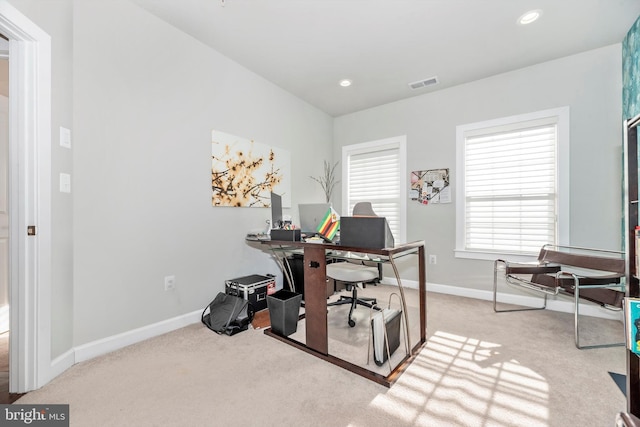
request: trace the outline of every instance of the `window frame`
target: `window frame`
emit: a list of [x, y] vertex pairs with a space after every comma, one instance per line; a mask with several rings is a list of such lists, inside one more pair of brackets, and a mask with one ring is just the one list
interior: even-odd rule
[[394, 137], [342, 146], [342, 203], [343, 215], [348, 216], [351, 212], [347, 212], [349, 205], [349, 172], [348, 168], [349, 164], [349, 156], [356, 154], [361, 154], [373, 152], [383, 149], [390, 149], [397, 148], [399, 157], [399, 169], [398, 173], [399, 179], [399, 219], [398, 236], [394, 236], [395, 243], [397, 244], [406, 242], [407, 216], [407, 197], [408, 191], [407, 176], [406, 135], [403, 135]]
[[570, 141], [570, 113], [569, 106], [561, 107], [462, 125], [456, 126], [456, 166], [458, 176], [456, 182], [456, 235], [455, 258], [490, 260], [505, 257], [515, 261], [528, 261], [538, 255], [533, 253], [529, 255], [505, 251], [469, 250], [465, 248], [466, 203], [465, 182], [465, 136], [469, 133], [476, 134], [484, 129], [489, 133], [489, 129], [499, 127], [514, 126], [535, 120], [554, 118], [557, 122], [557, 141], [556, 148], [557, 152], [556, 169], [556, 223], [557, 231], [556, 238], [557, 242], [548, 242], [565, 245], [569, 243], [570, 181], [570, 163], [569, 159]]

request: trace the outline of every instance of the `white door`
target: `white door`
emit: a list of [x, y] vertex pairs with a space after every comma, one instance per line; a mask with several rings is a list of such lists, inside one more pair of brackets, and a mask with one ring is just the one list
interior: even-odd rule
[[8, 98], [0, 94], [0, 334], [9, 330], [9, 242], [8, 187], [8, 121]]

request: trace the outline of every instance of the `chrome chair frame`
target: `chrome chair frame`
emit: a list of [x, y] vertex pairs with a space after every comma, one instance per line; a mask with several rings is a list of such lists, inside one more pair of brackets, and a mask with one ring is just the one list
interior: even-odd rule
[[[601, 348], [626, 345], [624, 342], [588, 345], [580, 345], [580, 291], [591, 289], [610, 289], [625, 293], [625, 284], [620, 280], [624, 275], [624, 271], [610, 277], [604, 276], [585, 276], [572, 272], [562, 271], [563, 264], [550, 262], [544, 258], [548, 249], [555, 251], [567, 251], [574, 250], [586, 252], [592, 256], [599, 254], [617, 255], [607, 257], [617, 260], [620, 255], [620, 261], [624, 262], [624, 252], [571, 246], [549, 245], [544, 245], [541, 249], [538, 261], [533, 263], [511, 262], [500, 259], [494, 260], [493, 307], [495, 312], [507, 312], [541, 310], [546, 308], [549, 295], [555, 296], [560, 294], [574, 297], [574, 338], [575, 346], [579, 349]], [[505, 282], [509, 285], [542, 294], [543, 298], [542, 306], [511, 309], [499, 309], [497, 305], [497, 294], [498, 274], [499, 270], [504, 270]], [[557, 285], [553, 287], [533, 282], [517, 275], [539, 274], [553, 274]], [[612, 283], [586, 284], [581, 284], [580, 280], [591, 279], [601, 279], [605, 281], [610, 278]], [[573, 292], [568, 292], [561, 284], [563, 279], [571, 279], [574, 283], [570, 288]], [[608, 310], [620, 312], [623, 308], [604, 304], [598, 304]]]

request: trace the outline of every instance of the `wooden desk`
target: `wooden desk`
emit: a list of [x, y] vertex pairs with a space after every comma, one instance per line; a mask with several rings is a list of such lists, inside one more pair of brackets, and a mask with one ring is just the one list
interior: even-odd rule
[[[268, 328], [264, 333], [315, 356], [383, 385], [390, 387], [406, 369], [426, 343], [426, 274], [424, 245], [423, 241], [408, 243], [393, 248], [377, 249], [367, 249], [329, 244], [277, 241], [264, 241], [261, 242], [279, 250], [294, 249], [303, 249], [304, 253], [305, 313], [299, 317], [306, 320], [306, 344], [274, 333]], [[334, 251], [365, 253], [378, 256], [393, 267], [394, 274], [398, 283], [405, 321], [406, 337], [408, 344], [409, 352], [387, 377], [329, 354], [328, 349], [327, 309], [326, 286], [326, 250]], [[408, 317], [404, 293], [404, 289], [394, 260], [404, 255], [417, 254], [419, 273], [420, 340], [411, 348]]]

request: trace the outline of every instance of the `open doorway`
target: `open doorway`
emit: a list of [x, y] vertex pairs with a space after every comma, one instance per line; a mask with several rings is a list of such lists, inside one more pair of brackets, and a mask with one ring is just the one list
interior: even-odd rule
[[9, 311], [9, 202], [9, 175], [8, 171], [9, 163], [9, 53], [9, 40], [0, 33], [0, 403], [11, 403], [19, 396], [9, 393], [9, 336], [10, 332]]
[[9, 190], [9, 175], [8, 171], [9, 163], [9, 65], [9, 41], [4, 35], [0, 34], [0, 403], [12, 403], [19, 395], [9, 393], [9, 336], [10, 332], [9, 311]]

